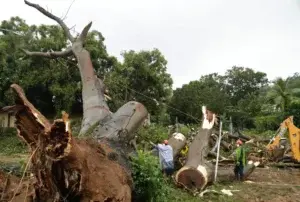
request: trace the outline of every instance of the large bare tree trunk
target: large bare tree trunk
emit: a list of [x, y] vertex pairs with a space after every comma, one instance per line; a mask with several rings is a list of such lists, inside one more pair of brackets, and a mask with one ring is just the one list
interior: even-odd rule
[[[62, 20], [44, 9], [38, 5], [25, 0], [24, 3], [36, 9], [46, 16], [56, 21], [63, 29], [67, 38], [71, 41], [72, 46], [61, 52], [33, 52], [26, 50], [23, 51], [29, 56], [34, 56], [51, 58], [75, 56], [77, 60], [82, 82], [83, 118], [80, 134], [83, 135], [92, 130], [93, 140], [77, 139], [73, 138], [70, 129], [70, 124], [67, 113], [63, 112], [62, 118], [51, 123], [28, 101], [21, 87], [16, 84], [11, 86], [16, 95], [16, 125], [20, 137], [28, 144], [31, 149], [31, 171], [33, 175], [33, 180], [30, 187], [33, 191], [28, 192], [28, 201], [122, 201], [127, 202], [131, 201], [132, 186], [132, 182], [130, 166], [128, 162], [128, 155], [134, 150], [129, 144], [134, 137], [133, 132], [141, 125], [147, 117], [148, 112], [144, 106], [140, 103], [131, 101], [124, 105], [115, 113], [111, 113], [104, 98], [105, 87], [103, 83], [95, 74], [89, 53], [84, 47], [87, 34], [92, 24], [91, 22], [86, 26], [78, 37], [74, 38], [70, 33], [68, 28]], [[17, 200], [19, 194], [14, 194], [14, 200]], [[16, 190], [15, 193], [20, 192], [20, 190]]]

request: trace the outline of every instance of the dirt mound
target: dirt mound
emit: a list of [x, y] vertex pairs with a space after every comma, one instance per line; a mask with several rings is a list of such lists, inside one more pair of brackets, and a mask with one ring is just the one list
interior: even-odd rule
[[[92, 140], [81, 140], [72, 140], [75, 142], [70, 154], [61, 161], [54, 163], [53, 168], [53, 175], [56, 179], [58, 187], [64, 187], [69, 189], [61, 189], [66, 191], [70, 191], [70, 196], [74, 201], [78, 200], [83, 201], [87, 199], [94, 201], [105, 201], [109, 202], [120, 201], [127, 202], [131, 201], [132, 185], [133, 184], [130, 173], [127, 172], [118, 162], [118, 154], [105, 143], [101, 143], [99, 144]], [[30, 186], [34, 183], [34, 179], [32, 179], [29, 187], [29, 179], [23, 179], [19, 186], [20, 179], [14, 176], [9, 175], [1, 171], [0, 174], [0, 198], [4, 192], [6, 195], [1, 199], [10, 200], [13, 196], [17, 187], [21, 187], [14, 198], [14, 201], [24, 201], [24, 197], [37, 194], [33, 192], [33, 187], [39, 185], [36, 182], [34, 186]], [[65, 173], [60, 173], [60, 168], [64, 168]], [[68, 175], [74, 175], [71, 177]]]
[[[117, 153], [104, 143], [96, 144], [95, 142], [87, 140], [78, 140], [76, 145], [78, 146], [71, 151], [75, 152], [72, 154], [65, 160], [68, 164], [69, 169], [76, 169], [80, 168], [85, 171], [81, 171], [80, 173], [88, 173], [88, 176], [81, 176], [81, 182], [79, 190], [83, 198], [93, 196], [92, 200], [99, 201], [131, 201], [131, 188], [132, 182], [130, 174], [118, 163], [118, 157]], [[77, 161], [72, 161], [72, 156], [77, 156]], [[79, 156], [82, 157], [79, 162], [78, 159]], [[85, 186], [81, 186], [84, 182]]]

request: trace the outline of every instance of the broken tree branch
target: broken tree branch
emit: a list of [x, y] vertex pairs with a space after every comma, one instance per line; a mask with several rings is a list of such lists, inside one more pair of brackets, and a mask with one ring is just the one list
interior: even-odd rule
[[79, 37], [79, 39], [83, 44], [85, 42], [88, 32], [90, 29], [92, 25], [92, 22], [89, 23], [89, 24], [85, 26], [81, 33]]
[[64, 31], [65, 34], [68, 39], [72, 42], [74, 41], [74, 37], [71, 34], [68, 27], [66, 25], [63, 21], [63, 20], [49, 12], [39, 5], [37, 4], [32, 3], [26, 0], [24, 0], [25, 4], [36, 9], [46, 16], [55, 21], [61, 26]]
[[73, 55], [72, 54], [72, 49], [70, 48], [65, 49], [67, 50], [61, 51], [44, 52], [37, 52], [29, 51], [25, 49], [21, 49], [27, 54], [25, 55], [32, 56], [36, 56], [49, 58], [53, 59], [61, 57], [65, 57]]

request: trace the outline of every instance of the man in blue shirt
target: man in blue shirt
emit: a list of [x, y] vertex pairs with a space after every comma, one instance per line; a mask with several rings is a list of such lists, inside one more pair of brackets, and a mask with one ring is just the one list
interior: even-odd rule
[[158, 151], [161, 168], [164, 174], [165, 174], [168, 176], [173, 174], [174, 170], [173, 154], [173, 150], [171, 146], [168, 144], [168, 140], [164, 140], [163, 143], [164, 144], [158, 144], [156, 145], [151, 142], [150, 142]]

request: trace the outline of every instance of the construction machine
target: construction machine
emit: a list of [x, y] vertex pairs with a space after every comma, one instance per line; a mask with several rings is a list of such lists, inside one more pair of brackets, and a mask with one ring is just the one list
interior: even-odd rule
[[[293, 116], [290, 116], [282, 122], [274, 137], [270, 140], [270, 142], [266, 147], [266, 152], [269, 159], [276, 161], [283, 160], [285, 156], [286, 157], [292, 160], [292, 161], [300, 163], [300, 129], [295, 126], [293, 122]], [[288, 133], [287, 138], [285, 136], [286, 133]]]

